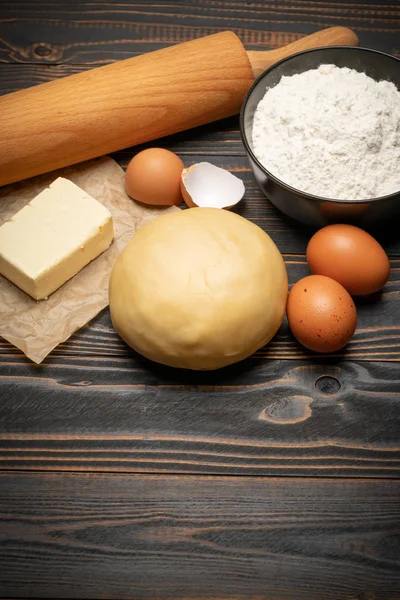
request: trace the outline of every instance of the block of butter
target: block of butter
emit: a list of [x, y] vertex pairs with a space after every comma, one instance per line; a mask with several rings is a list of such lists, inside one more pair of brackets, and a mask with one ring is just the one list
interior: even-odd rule
[[109, 247], [113, 238], [113, 223], [111, 214], [106, 207], [69, 180], [60, 177], [33, 199], [0, 228], [0, 273], [36, 300], [47, 298], [53, 292]]

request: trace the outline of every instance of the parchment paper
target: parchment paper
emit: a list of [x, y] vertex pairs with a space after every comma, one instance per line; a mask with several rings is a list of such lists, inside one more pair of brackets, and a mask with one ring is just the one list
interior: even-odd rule
[[69, 179], [106, 206], [112, 214], [114, 223], [114, 239], [109, 249], [93, 261], [55, 292], [46, 300], [36, 301], [0, 274], [0, 335], [24, 352], [26, 356], [36, 363], [41, 363], [54, 347], [67, 339], [78, 329], [84, 325], [108, 305], [108, 286], [111, 270], [115, 260], [135, 232], [146, 222], [166, 212], [180, 210], [176, 207], [162, 208], [148, 207], [135, 202], [126, 195], [124, 188], [124, 172], [115, 161], [108, 157], [103, 157], [8, 186], [0, 190], [0, 226], [7, 221], [27, 203], [59, 176]]

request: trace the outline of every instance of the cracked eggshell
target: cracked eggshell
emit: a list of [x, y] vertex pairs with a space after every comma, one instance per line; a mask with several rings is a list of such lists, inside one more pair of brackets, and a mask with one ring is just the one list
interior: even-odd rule
[[183, 169], [181, 177], [181, 190], [184, 200], [188, 207], [192, 207], [228, 209], [237, 204], [242, 198], [245, 192], [245, 186], [241, 180], [228, 171], [207, 162], [202, 162], [193, 165], [189, 168]]

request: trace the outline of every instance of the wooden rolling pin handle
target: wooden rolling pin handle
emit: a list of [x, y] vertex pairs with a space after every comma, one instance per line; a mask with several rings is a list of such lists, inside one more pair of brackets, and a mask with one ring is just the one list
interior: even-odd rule
[[351, 30], [344, 27], [332, 27], [309, 35], [283, 47], [275, 50], [263, 51], [249, 51], [247, 52], [255, 79], [259, 76], [267, 69], [277, 62], [293, 54], [303, 51], [320, 47], [329, 46], [358, 46], [358, 36]]

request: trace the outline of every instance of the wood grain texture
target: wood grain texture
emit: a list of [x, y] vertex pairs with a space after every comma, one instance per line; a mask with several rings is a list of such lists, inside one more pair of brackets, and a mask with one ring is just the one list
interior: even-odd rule
[[0, 474], [0, 524], [2, 535], [0, 562], [3, 567], [0, 592], [3, 596], [44, 598], [169, 598], [174, 599], [193, 598], [295, 600], [394, 600], [400, 598], [400, 483], [396, 482], [290, 479], [167, 477], [114, 476], [69, 474], [59, 475]]
[[0, 468], [51, 470], [262, 475], [315, 475], [371, 477], [400, 477], [399, 429], [400, 371], [396, 364], [386, 363], [323, 362], [310, 364], [288, 361], [249, 361], [214, 372], [199, 374], [154, 365], [145, 360], [125, 358], [51, 359], [41, 368], [3, 358], [0, 368], [2, 395], [0, 407]]
[[0, 14], [0, 61], [5, 62], [71, 63], [100, 64], [155, 50], [173, 44], [229, 29], [236, 33], [249, 50], [276, 48], [295, 41], [305, 35], [326, 27], [343, 26], [355, 29], [360, 38], [360, 45], [379, 49], [396, 54], [400, 53], [399, 38], [399, 13], [397, 0], [352, 2], [341, 0], [335, 2], [298, 0], [290, 1], [262, 1], [255, 3], [233, 0], [229, 2], [214, 1], [194, 2], [161, 0], [156, 3], [142, 2], [70, 2], [22, 2], [2, 3]]

